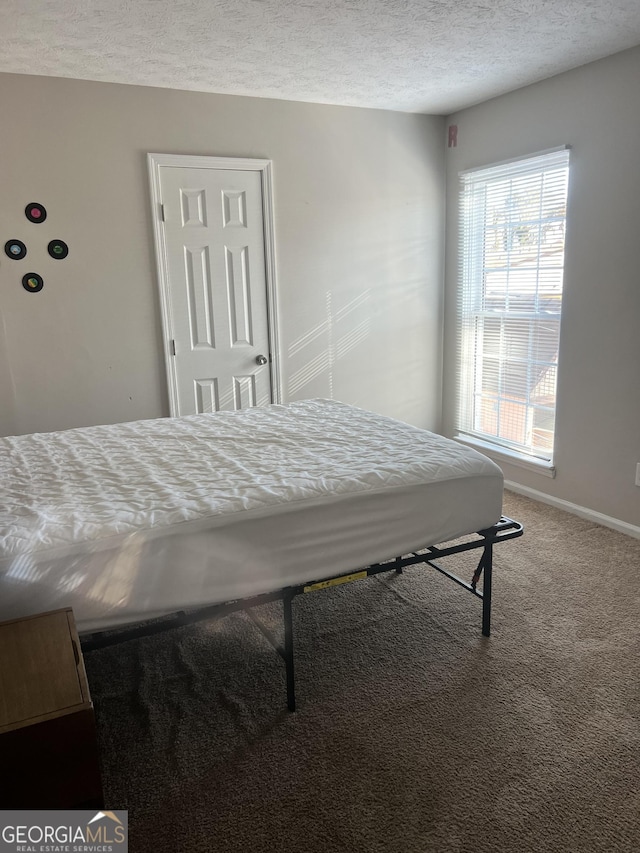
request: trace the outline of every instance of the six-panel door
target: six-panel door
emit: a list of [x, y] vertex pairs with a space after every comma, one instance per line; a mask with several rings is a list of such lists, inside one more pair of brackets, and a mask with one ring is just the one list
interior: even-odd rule
[[272, 400], [269, 363], [269, 335], [266, 288], [261, 175], [256, 171], [160, 166], [161, 197], [164, 208], [164, 229], [169, 308], [175, 348], [175, 368], [178, 415], [242, 408], [269, 404]]

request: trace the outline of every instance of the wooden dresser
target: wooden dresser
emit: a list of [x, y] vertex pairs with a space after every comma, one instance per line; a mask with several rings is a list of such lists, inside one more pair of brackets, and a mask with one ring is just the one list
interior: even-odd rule
[[101, 807], [103, 799], [100, 777], [94, 713], [72, 609], [64, 609], [0, 623], [0, 752], [2, 769], [0, 773], [0, 808], [48, 808]]

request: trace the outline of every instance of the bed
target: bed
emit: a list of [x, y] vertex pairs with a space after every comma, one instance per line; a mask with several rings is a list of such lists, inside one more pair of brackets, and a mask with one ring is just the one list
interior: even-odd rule
[[[488, 458], [463, 445], [392, 419], [331, 400], [310, 400], [255, 409], [132, 422], [0, 439], [0, 620], [71, 606], [86, 645], [99, 643], [105, 629], [129, 628], [124, 637], [138, 635], [139, 624], [174, 613], [181, 621], [281, 597], [284, 604], [285, 644], [277, 647], [287, 663], [289, 708], [294, 707], [291, 603], [295, 595], [425, 561], [449, 575], [434, 559], [472, 548], [482, 549], [477, 571], [470, 583], [451, 576], [483, 600], [483, 633], [489, 634], [492, 546], [498, 541], [522, 534], [522, 526], [501, 516], [503, 480], [501, 470]], [[472, 542], [440, 548], [436, 545], [476, 533]], [[484, 571], [483, 591], [476, 585]]]

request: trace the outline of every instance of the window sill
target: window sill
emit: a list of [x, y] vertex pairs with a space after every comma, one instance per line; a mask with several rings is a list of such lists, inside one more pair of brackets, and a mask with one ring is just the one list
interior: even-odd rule
[[478, 438], [467, 435], [457, 434], [454, 439], [476, 449], [498, 463], [503, 462], [517, 466], [547, 477], [555, 478], [556, 470], [552, 462], [535, 458], [491, 444]]

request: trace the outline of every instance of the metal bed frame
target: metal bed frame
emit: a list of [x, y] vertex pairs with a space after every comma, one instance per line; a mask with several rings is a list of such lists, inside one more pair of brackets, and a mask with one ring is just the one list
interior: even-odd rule
[[[80, 638], [83, 651], [90, 651], [130, 640], [147, 636], [215, 617], [219, 618], [244, 609], [253, 621], [284, 661], [286, 670], [287, 706], [292, 713], [296, 708], [294, 661], [294, 643], [292, 605], [294, 597], [391, 571], [401, 574], [406, 567], [418, 564], [427, 564], [482, 600], [482, 635], [490, 636], [493, 559], [493, 546], [499, 542], [520, 537], [524, 532], [523, 525], [503, 515], [495, 525], [471, 535], [475, 538], [445, 547], [433, 546], [352, 572], [288, 587], [249, 598], [225, 602], [198, 609], [171, 614], [165, 619], [133, 627], [81, 634]], [[475, 549], [483, 549], [470, 583], [437, 564], [434, 560]], [[284, 644], [279, 643], [276, 637], [252, 612], [253, 608], [277, 600], [283, 602]], [[476, 588], [483, 574], [482, 591]]]

